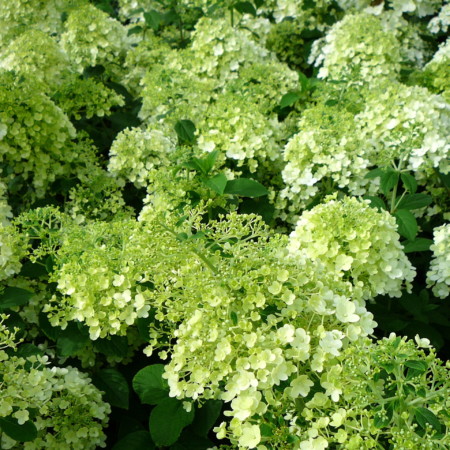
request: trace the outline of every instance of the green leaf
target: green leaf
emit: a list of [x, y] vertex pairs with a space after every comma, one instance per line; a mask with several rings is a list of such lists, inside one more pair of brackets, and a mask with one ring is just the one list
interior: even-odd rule
[[120, 336], [114, 335], [107, 338], [102, 339], [98, 339], [93, 342], [93, 347], [99, 352], [107, 356], [112, 356], [123, 357], [127, 356], [129, 347], [128, 340], [126, 336]]
[[388, 194], [394, 186], [398, 183], [399, 177], [399, 173], [395, 171], [391, 170], [390, 170], [383, 172], [382, 176], [381, 174], [380, 188], [383, 193], [383, 194], [387, 196]]
[[433, 412], [426, 408], [422, 407], [417, 407], [414, 412], [415, 417], [419, 425], [425, 430], [428, 423], [433, 428], [440, 434], [442, 426], [439, 420]]
[[152, 410], [149, 421], [149, 426], [151, 437], [157, 446], [169, 446], [176, 442], [180, 435], [182, 430], [193, 421], [194, 415], [194, 409], [193, 407], [189, 413], [183, 407], [183, 402], [175, 398], [165, 398]]
[[334, 106], [338, 104], [339, 102], [338, 100], [334, 99], [330, 99], [325, 102], [325, 106]]
[[40, 330], [44, 333], [46, 337], [54, 341], [57, 341], [57, 339], [61, 331], [62, 331], [60, 327], [53, 327], [50, 322], [46, 314], [42, 312], [38, 315], [39, 326]]
[[17, 306], [21, 306], [27, 304], [28, 302], [34, 294], [33, 292], [21, 288], [13, 287], [7, 287], [0, 296], [0, 309], [6, 309]]
[[381, 177], [385, 172], [383, 169], [379, 168], [375, 168], [375, 169], [370, 170], [365, 176], [364, 178], [371, 179], [378, 178], [376, 177]]
[[228, 181], [224, 191], [226, 194], [230, 194], [253, 198], [263, 196], [268, 194], [267, 189], [263, 185], [256, 181], [251, 179], [243, 178], [239, 178], [237, 179]]
[[283, 108], [291, 106], [301, 98], [300, 93], [297, 91], [291, 91], [284, 95], [283, 96], [280, 102], [280, 108]]
[[418, 227], [416, 219], [410, 211], [402, 209], [399, 209], [394, 215], [397, 221], [398, 229], [399, 234], [411, 241], [415, 239], [418, 231]]
[[127, 35], [129, 36], [134, 34], [138, 34], [144, 29], [140, 26], [136, 26], [130, 29], [129, 28]]
[[254, 18], [257, 14], [256, 10], [252, 3], [251, 3], [247, 1], [241, 1], [243, 2], [238, 2], [234, 4], [234, 8], [239, 12], [242, 14], [246, 13], [252, 15]]
[[428, 195], [424, 194], [412, 194], [404, 196], [397, 206], [398, 209], [403, 209], [410, 210], [419, 209], [427, 206], [432, 203], [432, 197]]
[[207, 400], [202, 406], [197, 408], [194, 420], [190, 428], [199, 436], [206, 437], [209, 431], [215, 423], [220, 414], [222, 408], [223, 402], [219, 400]]
[[156, 448], [150, 436], [149, 432], [140, 430], [128, 434], [115, 444], [112, 448], [112, 450], [153, 450]]
[[384, 201], [380, 197], [370, 196], [365, 196], [362, 198], [369, 200], [370, 202], [370, 206], [379, 210], [386, 210], [386, 206]]
[[0, 428], [6, 435], [15, 440], [19, 442], [28, 442], [32, 441], [36, 438], [38, 434], [37, 429], [33, 422], [27, 421], [23, 424], [19, 426], [18, 420], [10, 416], [6, 417], [0, 417]]
[[158, 30], [162, 21], [162, 14], [155, 10], [152, 10], [144, 13], [144, 16], [146, 24], [155, 31]]
[[309, 90], [310, 86], [310, 80], [301, 72], [297, 72], [299, 77], [299, 80], [301, 87], [302, 92], [306, 92]]
[[230, 318], [233, 324], [234, 325], [236, 326], [238, 322], [238, 317], [236, 312], [232, 311], [230, 313]]
[[168, 398], [169, 390], [167, 380], [161, 377], [164, 372], [164, 365], [160, 364], [153, 364], [155, 365], [150, 365], [140, 370], [134, 377], [132, 382], [134, 391], [137, 393], [142, 403], [153, 405], [158, 404]]
[[204, 181], [204, 184], [212, 190], [221, 195], [223, 194], [228, 180], [227, 180], [226, 176], [222, 173], [220, 173], [211, 178]]
[[45, 355], [43, 351], [33, 344], [27, 343], [21, 345], [20, 346], [16, 352], [16, 355], [23, 358], [26, 358], [30, 356], [37, 355], [41, 356]]
[[409, 360], [404, 363], [404, 364], [406, 367], [411, 368], [415, 370], [422, 372], [420, 373], [425, 373], [428, 368], [428, 364], [424, 361], [418, 360]]
[[413, 194], [416, 192], [417, 188], [417, 182], [415, 178], [411, 175], [406, 173], [401, 173], [401, 179], [406, 190], [411, 193]]
[[97, 372], [93, 375], [93, 384], [99, 389], [105, 392], [105, 400], [112, 405], [124, 409], [128, 409], [129, 405], [129, 387], [125, 378], [118, 370], [110, 368], [104, 369]]
[[192, 121], [185, 119], [180, 120], [176, 123], [174, 128], [181, 143], [193, 144], [195, 140], [195, 133], [196, 129], [195, 125]]
[[82, 349], [88, 342], [89, 338], [88, 334], [82, 332], [82, 327], [80, 327], [78, 323], [70, 322], [65, 330], [59, 330], [57, 338], [57, 350], [59, 355], [64, 357], [73, 355], [77, 351]]
[[407, 253], [417, 252], [428, 251], [433, 243], [433, 240], [425, 238], [416, 238], [415, 240], [411, 241], [407, 241], [403, 244], [404, 246], [404, 252]]

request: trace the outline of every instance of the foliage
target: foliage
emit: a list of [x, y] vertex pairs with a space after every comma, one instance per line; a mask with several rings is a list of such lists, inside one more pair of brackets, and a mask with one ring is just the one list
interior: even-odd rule
[[0, 447], [34, 449], [144, 448], [191, 449], [442, 449], [450, 447], [449, 358], [450, 313], [449, 298], [450, 140], [448, 4], [441, 0], [299, 0], [144, 0], [0, 1]]

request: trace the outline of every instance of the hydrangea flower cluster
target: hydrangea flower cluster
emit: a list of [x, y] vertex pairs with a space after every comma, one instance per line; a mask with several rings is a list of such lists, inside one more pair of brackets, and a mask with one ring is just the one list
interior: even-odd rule
[[149, 180], [149, 176], [153, 169], [162, 165], [169, 164], [170, 158], [170, 154], [175, 151], [176, 143], [175, 137], [169, 132], [160, 126], [158, 127], [153, 126], [145, 130], [139, 128], [127, 129], [120, 133], [111, 146], [108, 170], [117, 177], [128, 180], [133, 183], [138, 187], [148, 186]]
[[[94, 340], [111, 335], [124, 335], [128, 326], [132, 325], [138, 317], [147, 317], [149, 309], [148, 300], [149, 290], [145, 284], [145, 275], [150, 269], [149, 261], [150, 243], [144, 242], [139, 237], [139, 228], [134, 220], [120, 220], [111, 222], [87, 222], [84, 226], [75, 225], [64, 230], [61, 247], [55, 256], [57, 269], [51, 274], [51, 280], [57, 283], [59, 294], [54, 296], [44, 308], [48, 314], [52, 325], [66, 328], [68, 321], [74, 320], [85, 323], [89, 329], [90, 338]], [[80, 256], [79, 242], [83, 242], [83, 251]], [[148, 251], [143, 253], [142, 249], [147, 247]]]
[[429, 30], [433, 33], [437, 33], [441, 32], [446, 33], [450, 26], [450, 4], [446, 2], [442, 7], [438, 15], [432, 19], [430, 21], [428, 25]]
[[[100, 391], [91, 384], [91, 380], [77, 369], [69, 366], [64, 368], [50, 367], [47, 356], [30, 356], [26, 358], [10, 356], [4, 351], [0, 349], [0, 374], [2, 381], [2, 389], [0, 393], [0, 417], [11, 417], [17, 419], [20, 425], [30, 420], [37, 429], [38, 437], [32, 441], [21, 444], [25, 450], [54, 448], [93, 449], [105, 446], [106, 437], [103, 430], [107, 423], [110, 406], [103, 402]], [[16, 448], [17, 442], [2, 432], [0, 442], [3, 449]]]
[[331, 28], [324, 38], [314, 42], [312, 51], [310, 55], [309, 62], [321, 67], [318, 74], [318, 78], [325, 78], [333, 80], [361, 79], [368, 83], [379, 78], [396, 79], [400, 68], [399, 62], [400, 58], [400, 45], [394, 33], [385, 30], [380, 18], [367, 13], [358, 13], [356, 14], [348, 14]]
[[228, 159], [237, 161], [238, 168], [245, 162], [248, 166], [251, 172], [255, 172], [259, 164], [266, 162], [270, 164], [281, 157], [279, 124], [275, 117], [269, 118], [257, 111], [252, 102], [242, 102], [242, 97], [228, 92], [217, 97], [216, 101], [207, 108], [203, 116], [197, 124], [198, 130], [198, 147], [205, 152], [210, 152], [217, 149], [226, 155]]
[[382, 84], [367, 91], [365, 98], [366, 102], [365, 109], [356, 117], [362, 142], [366, 142], [367, 148], [362, 151], [370, 154], [373, 164], [385, 165], [396, 160], [401, 160], [400, 167], [416, 172], [419, 179], [425, 178], [428, 171], [438, 168], [444, 174], [448, 173], [450, 169], [448, 154], [450, 147], [450, 140], [448, 131], [450, 127], [450, 105], [440, 96], [431, 94], [427, 89], [416, 86], [408, 86], [395, 82]]
[[430, 248], [433, 252], [433, 257], [431, 261], [430, 269], [427, 274], [427, 282], [429, 286], [432, 286], [433, 293], [438, 297], [445, 298], [450, 294], [450, 224], [446, 224], [434, 229], [433, 233], [434, 243]]
[[2, 89], [0, 93], [0, 120], [3, 126], [2, 136], [0, 142], [0, 153], [3, 158], [3, 162], [12, 166], [16, 176], [20, 175], [25, 178], [31, 178], [37, 194], [42, 196], [49, 184], [59, 175], [66, 173], [70, 162], [76, 159], [77, 155], [67, 150], [67, 142], [75, 137], [75, 130], [68, 118], [44, 93], [35, 90], [35, 86], [31, 83], [17, 77], [11, 72], [0, 72], [0, 81], [8, 89]]
[[368, 181], [363, 178], [372, 164], [365, 154], [361, 151], [362, 143], [355, 131], [356, 126], [353, 114], [349, 111], [344, 110], [339, 106], [327, 106], [321, 102], [317, 105], [305, 110], [300, 119], [297, 126], [300, 131], [289, 140], [283, 151], [283, 158], [286, 164], [282, 172], [282, 176], [286, 186], [280, 193], [278, 200], [278, 208], [283, 211], [288, 199], [288, 214], [281, 212], [281, 217], [294, 221], [302, 210], [319, 194], [324, 190], [329, 189], [334, 185], [341, 189], [347, 188], [353, 195], [360, 195], [365, 192], [364, 184], [368, 185]]
[[[419, 347], [429, 347], [429, 341], [416, 337], [416, 342], [392, 335], [375, 343], [368, 339], [362, 339], [348, 347], [336, 358], [332, 367], [314, 380], [314, 388], [299, 401], [286, 401], [280, 404], [280, 414], [286, 421], [287, 433], [299, 437], [295, 448], [308, 450], [338, 447], [354, 450], [369, 448], [385, 448], [392, 444], [396, 448], [408, 449], [419, 448], [428, 449], [445, 448], [450, 444], [449, 435], [429, 426], [420, 426], [416, 417], [422, 412], [440, 419], [442, 428], [450, 423], [446, 412], [449, 406], [447, 391], [449, 387], [449, 371], [436, 356], [434, 350], [424, 351]], [[415, 372], [412, 368], [415, 363], [420, 369]], [[427, 382], [430, 378], [436, 381], [432, 384]], [[405, 382], [410, 388], [404, 390]]]
[[425, 83], [432, 91], [442, 95], [446, 102], [450, 104], [450, 83], [448, 75], [450, 68], [450, 39], [447, 39], [447, 41], [443, 43], [433, 57], [424, 68], [423, 75], [426, 81]]
[[102, 65], [112, 73], [121, 71], [120, 65], [123, 61], [128, 46], [126, 29], [121, 23], [112, 18], [106, 13], [87, 3], [86, 5], [78, 8], [71, 12], [65, 24], [65, 30], [61, 37], [61, 45], [79, 72], [81, 72], [86, 68]]
[[190, 48], [193, 55], [197, 55], [195, 58], [194, 69], [198, 74], [202, 74], [224, 80], [235, 77], [241, 65], [246, 61], [259, 62], [263, 63], [274, 57], [269, 51], [257, 43], [251, 33], [244, 29], [236, 29], [231, 26], [227, 19], [211, 19], [206, 17], [199, 20], [195, 30], [192, 34], [192, 43]]
[[408, 287], [415, 276], [415, 271], [404, 253], [399, 240], [395, 218], [385, 211], [380, 212], [370, 206], [369, 201], [361, 201], [353, 197], [347, 197], [339, 201], [330, 196], [325, 202], [308, 211], [304, 211], [290, 237], [289, 250], [292, 256], [300, 260], [311, 260], [323, 265], [325, 271], [335, 274], [337, 278], [351, 281], [356, 297], [372, 298], [380, 294], [399, 297], [405, 282]]

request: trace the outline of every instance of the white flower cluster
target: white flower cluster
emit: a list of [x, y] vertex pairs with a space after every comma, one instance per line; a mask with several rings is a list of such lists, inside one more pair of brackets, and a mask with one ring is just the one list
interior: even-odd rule
[[365, 99], [366, 103], [365, 108], [355, 119], [358, 125], [361, 141], [365, 146], [362, 151], [371, 155], [371, 159], [374, 164], [390, 164], [393, 160], [398, 159], [402, 161], [402, 167], [416, 172], [419, 179], [424, 178], [426, 173], [434, 168], [438, 168], [444, 175], [450, 171], [450, 163], [448, 157], [450, 149], [450, 105], [440, 96], [431, 94], [427, 89], [416, 86], [408, 86], [394, 82], [381, 84], [368, 90]]
[[315, 41], [308, 61], [316, 66], [321, 66], [317, 77], [338, 80], [360, 79], [368, 83], [381, 77], [391, 79], [396, 79], [400, 68], [399, 62], [400, 58], [400, 45], [394, 32], [386, 31], [380, 18], [366, 13], [358, 13], [347, 15], [330, 29], [324, 38]]
[[450, 224], [445, 224], [435, 229], [433, 233], [434, 242], [430, 249], [433, 251], [433, 257], [431, 261], [430, 268], [427, 274], [427, 285], [432, 288], [434, 295], [440, 298], [446, 298], [450, 293]]
[[120, 66], [128, 48], [127, 33], [126, 28], [119, 22], [112, 18], [106, 13], [90, 4], [78, 8], [71, 12], [65, 24], [65, 31], [61, 35], [61, 45], [78, 71], [81, 72], [86, 68], [101, 65], [113, 73], [120, 72], [121, 68]]
[[324, 267], [325, 271], [333, 274], [337, 278], [347, 280], [352, 284], [355, 296], [367, 299], [383, 294], [399, 298], [405, 283], [408, 288], [415, 275], [415, 271], [404, 253], [399, 240], [395, 218], [385, 211], [380, 212], [369, 206], [369, 201], [361, 201], [353, 197], [347, 197], [340, 201], [329, 197], [325, 202], [308, 211], [304, 211], [290, 237], [289, 249], [291, 256], [300, 260], [311, 260]]
[[440, 93], [446, 101], [446, 102], [450, 104], [450, 78], [448, 74], [450, 70], [450, 39], [447, 39], [439, 48], [432, 58], [424, 68], [423, 72], [426, 82], [429, 80], [430, 88], [434, 92]]
[[441, 32], [446, 33], [450, 26], [450, 4], [446, 2], [442, 7], [438, 15], [429, 21], [428, 28], [432, 33], [437, 33]]
[[308, 109], [303, 113], [297, 126], [300, 131], [290, 139], [284, 149], [283, 158], [286, 164], [282, 172], [282, 176], [286, 186], [280, 193], [278, 200], [278, 209], [283, 210], [288, 199], [288, 215], [282, 212], [280, 216], [290, 221], [296, 220], [301, 210], [305, 208], [314, 198], [322, 190], [335, 186], [341, 189], [347, 188], [352, 195], [360, 195], [365, 192], [364, 185], [369, 181], [364, 179], [367, 169], [371, 164], [366, 155], [361, 151], [362, 143], [355, 131], [356, 126], [353, 114], [338, 106], [328, 106], [320, 103]]
[[[150, 308], [148, 304], [148, 289], [143, 283], [145, 273], [150, 270], [149, 263], [151, 248], [149, 242], [143, 242], [145, 235], [139, 232], [140, 228], [135, 220], [124, 220], [109, 222], [89, 222], [81, 226], [76, 224], [70, 229], [65, 230], [63, 243], [56, 255], [57, 270], [52, 273], [51, 280], [57, 283], [59, 294], [54, 296], [44, 308], [48, 315], [53, 326], [66, 327], [69, 320], [83, 322], [89, 327], [90, 338], [94, 340], [111, 335], [125, 335], [128, 327], [141, 317], [147, 317]], [[79, 250], [79, 242], [83, 242], [83, 251], [80, 256]], [[141, 251], [146, 247], [146, 252]]]
[[371, 12], [380, 13], [382, 8], [386, 8], [390, 11], [393, 11], [396, 15], [400, 15], [404, 13], [421, 17], [423, 17], [434, 14], [442, 4], [442, 0], [382, 0], [379, 2], [374, 2], [370, 0], [337, 0], [337, 2], [342, 9], [347, 10], [355, 10], [359, 11], [364, 10]]
[[149, 180], [150, 172], [154, 172], [154, 169], [165, 164], [169, 164], [170, 159], [170, 154], [175, 151], [176, 144], [176, 140], [172, 133], [160, 126], [158, 127], [151, 127], [145, 130], [138, 128], [124, 130], [117, 136], [110, 149], [110, 157], [108, 167], [109, 172], [118, 177], [129, 180], [138, 187], [148, 186]]
[[194, 63], [194, 69], [198, 74], [202, 74], [224, 80], [235, 77], [241, 65], [248, 61], [263, 63], [273, 58], [273, 55], [267, 50], [256, 42], [250, 32], [244, 29], [236, 29], [231, 26], [227, 19], [212, 19], [204, 17], [198, 21], [195, 31], [192, 34], [192, 42], [191, 47], [192, 53], [195, 58]]
[[251, 172], [255, 172], [258, 166], [262, 163], [269, 163], [281, 158], [280, 137], [280, 127], [276, 117], [268, 118], [257, 110], [252, 102], [242, 102], [242, 97], [228, 92], [217, 97], [216, 101], [207, 108], [203, 116], [197, 124], [198, 130], [198, 147], [205, 152], [210, 152], [216, 149], [226, 154], [227, 158], [237, 161], [240, 167], [245, 161]]
[[[32, 421], [39, 435], [33, 441], [19, 444], [5, 433], [1, 433], [0, 444], [4, 449], [15, 448], [22, 448], [28, 450], [67, 448], [83, 450], [105, 447], [106, 437], [102, 430], [107, 425], [110, 406], [103, 402], [100, 391], [93, 385], [87, 375], [70, 366], [63, 368], [49, 366], [48, 356], [32, 356], [25, 358], [7, 355], [5, 351], [0, 350], [0, 375], [2, 382], [0, 393], [0, 417], [13, 417], [21, 425], [28, 421]], [[30, 411], [34, 411], [32, 416]]]

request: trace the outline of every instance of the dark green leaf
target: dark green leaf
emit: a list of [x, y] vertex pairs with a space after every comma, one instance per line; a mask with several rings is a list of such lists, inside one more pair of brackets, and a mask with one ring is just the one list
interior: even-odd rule
[[168, 387], [167, 380], [161, 377], [164, 372], [164, 365], [160, 364], [153, 364], [155, 365], [150, 365], [140, 370], [134, 377], [132, 382], [134, 391], [137, 393], [142, 403], [154, 405], [168, 398], [169, 389]]
[[299, 81], [302, 89], [302, 92], [305, 92], [309, 90], [310, 86], [310, 80], [301, 72], [297, 72], [299, 77]]
[[418, 424], [425, 430], [427, 424], [431, 425], [431, 427], [435, 429], [440, 434], [442, 426], [439, 420], [433, 412], [426, 408], [422, 407], [415, 408], [414, 414]]
[[383, 193], [386, 197], [391, 190], [397, 183], [399, 179], [399, 173], [395, 171], [391, 170], [387, 171], [386, 171], [381, 175], [380, 188]]
[[419, 209], [427, 206], [432, 203], [432, 197], [428, 195], [424, 194], [412, 194], [404, 196], [397, 206], [398, 209], [403, 209], [410, 210]]
[[0, 296], [0, 310], [9, 308], [17, 306], [21, 306], [27, 304], [28, 302], [34, 294], [33, 292], [21, 288], [13, 287], [7, 287]]
[[256, 181], [251, 179], [243, 178], [239, 178], [237, 179], [228, 181], [224, 192], [227, 194], [232, 194], [247, 197], [253, 198], [263, 196], [268, 194], [267, 189], [263, 185]]
[[146, 24], [155, 31], [158, 30], [162, 20], [162, 14], [155, 10], [152, 10], [144, 13], [144, 16]]
[[255, 17], [257, 13], [255, 8], [252, 3], [251, 3], [247, 1], [241, 1], [243, 2], [238, 2], [234, 4], [234, 8], [239, 12], [242, 14], [246, 13], [251, 15]]
[[194, 409], [193, 407], [189, 413], [183, 407], [183, 402], [174, 398], [165, 398], [153, 409], [150, 416], [149, 425], [150, 433], [154, 442], [158, 446], [169, 446], [176, 442], [180, 435], [182, 430], [193, 421], [194, 415]]
[[254, 5], [255, 3], [256, 8], [260, 8], [264, 3], [264, 0], [254, 0]]
[[58, 337], [60, 332], [62, 331], [61, 328], [57, 327], [53, 327], [50, 323], [49, 319], [45, 313], [41, 312], [38, 317], [40, 330], [50, 339], [54, 341], [56, 341]]
[[179, 139], [181, 143], [186, 143], [190, 144], [194, 143], [195, 139], [195, 133], [196, 129], [195, 125], [192, 121], [185, 119], [178, 121], [175, 125], [175, 130]]
[[89, 336], [83, 333], [78, 324], [73, 322], [70, 322], [65, 330], [60, 330], [58, 334], [57, 341], [57, 351], [60, 356], [70, 356], [79, 350], [81, 350], [89, 341]]
[[392, 420], [394, 407], [393, 403], [389, 403], [386, 407], [386, 409], [383, 409], [375, 414], [374, 417], [374, 424], [376, 428], [382, 428], [388, 426]]
[[417, 222], [413, 214], [409, 210], [399, 209], [394, 215], [397, 221], [398, 229], [399, 234], [411, 241], [415, 239], [418, 231], [418, 227]]
[[415, 178], [411, 175], [406, 173], [401, 173], [401, 179], [406, 190], [411, 193], [413, 194], [416, 192], [417, 188], [417, 182]]
[[372, 179], [379, 177], [381, 177], [385, 172], [383, 169], [379, 168], [375, 168], [367, 173], [365, 176], [365, 178]]
[[227, 183], [227, 179], [225, 175], [222, 173], [220, 173], [211, 178], [204, 181], [204, 184], [211, 189], [220, 195], [222, 195], [223, 194]]
[[105, 392], [105, 399], [110, 405], [124, 409], [128, 409], [129, 405], [129, 386], [124, 376], [116, 369], [103, 369], [93, 374], [93, 382], [97, 388]]
[[293, 91], [283, 95], [283, 96], [280, 102], [280, 108], [283, 108], [291, 106], [297, 101], [301, 98], [301, 97], [298, 91]]
[[330, 99], [325, 102], [325, 106], [334, 106], [338, 104], [339, 102], [338, 100], [334, 99]]
[[36, 438], [38, 433], [36, 427], [33, 422], [27, 420], [24, 424], [20, 425], [16, 419], [10, 416], [6, 417], [0, 417], [0, 428], [6, 435], [15, 440], [19, 442], [28, 442], [32, 441]]
[[94, 348], [99, 352], [107, 356], [125, 357], [128, 353], [129, 344], [128, 346], [128, 340], [126, 336], [120, 336], [114, 335], [107, 338], [94, 340], [93, 344]]
[[238, 317], [236, 312], [232, 311], [230, 314], [231, 322], [232, 320], [233, 325], [237, 325], [238, 321]]
[[136, 26], [128, 30], [128, 36], [135, 34], [141, 33], [140, 32], [144, 29], [140, 26]]
[[417, 238], [413, 241], [406, 241], [406, 243], [404, 243], [404, 252], [407, 253], [417, 252], [428, 251], [433, 243], [433, 240], [424, 238]]
[[365, 196], [362, 198], [369, 200], [370, 202], [370, 206], [379, 210], [386, 210], [386, 207], [385, 203], [381, 198], [373, 196]]
[[423, 373], [428, 369], [428, 365], [425, 361], [417, 360], [409, 360], [404, 363], [404, 364], [406, 367], [414, 369]]
[[36, 346], [32, 344], [28, 343], [27, 343], [20, 345], [16, 353], [16, 355], [20, 357], [26, 358], [30, 356], [35, 355], [43, 356], [44, 352]]
[[207, 400], [202, 406], [197, 408], [194, 420], [190, 428], [199, 436], [206, 437], [208, 433], [211, 428], [215, 423], [220, 414], [222, 407], [222, 401], [218, 400]]
[[112, 450], [153, 450], [156, 448], [150, 436], [149, 432], [140, 430], [141, 431], [136, 431], [126, 435], [112, 447]]

